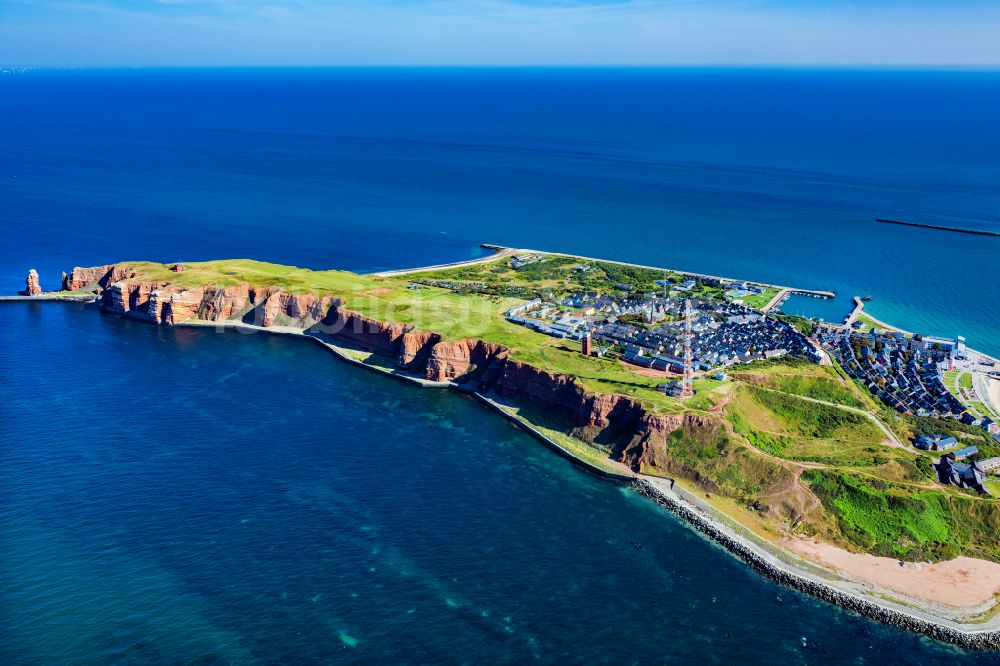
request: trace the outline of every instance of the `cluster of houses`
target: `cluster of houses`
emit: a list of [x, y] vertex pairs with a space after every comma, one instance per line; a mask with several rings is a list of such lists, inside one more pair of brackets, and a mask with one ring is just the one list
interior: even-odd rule
[[933, 452], [947, 452], [959, 448], [958, 440], [954, 437], [946, 437], [943, 435], [938, 434], [936, 435], [919, 435], [914, 440], [914, 447]]
[[862, 383], [884, 403], [902, 413], [923, 416], [959, 416], [967, 409], [943, 384], [943, 371], [951, 368], [953, 347], [942, 343], [907, 337], [900, 333], [855, 333], [832, 328], [820, 334], [820, 341], [837, 359], [849, 375]]
[[542, 260], [542, 255], [538, 254], [532, 254], [530, 255], [519, 255], [512, 257], [508, 264], [512, 268], [516, 270], [525, 266], [536, 263]]
[[[683, 300], [648, 294], [642, 298], [610, 296], [592, 293], [579, 293], [567, 297], [560, 303], [545, 303], [537, 299], [511, 308], [506, 314], [509, 321], [551, 336], [580, 340], [587, 336], [606, 346], [597, 348], [598, 354], [610, 347], [621, 351], [623, 360], [642, 367], [678, 373], [683, 369], [685, 325], [682, 316]], [[694, 369], [702, 370], [788, 355], [818, 361], [821, 355], [805, 336], [791, 325], [735, 303], [693, 300], [692, 305], [692, 348]], [[640, 317], [643, 325], [634, 322]]]
[[[946, 455], [941, 457], [940, 462], [936, 465], [939, 481], [945, 484], [952, 484], [962, 488], [972, 488], [980, 494], [990, 494], [985, 484], [987, 472], [982, 463], [973, 459], [966, 463], [957, 462], [950, 456]], [[1000, 461], [1000, 458], [990, 459]]]
[[993, 457], [983, 460], [977, 460], [979, 452], [978, 446], [968, 446], [962, 447], [955, 437], [950, 437], [939, 434], [933, 435], [919, 435], [914, 440], [914, 446], [920, 449], [941, 453], [939, 462], [934, 465], [941, 483], [955, 485], [961, 488], [971, 488], [982, 494], [989, 494], [985, 481], [987, 474], [1000, 470], [1000, 457]]

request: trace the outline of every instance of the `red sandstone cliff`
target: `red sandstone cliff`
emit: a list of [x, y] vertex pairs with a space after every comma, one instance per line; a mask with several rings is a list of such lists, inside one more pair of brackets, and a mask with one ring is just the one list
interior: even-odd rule
[[450, 342], [437, 342], [430, 351], [424, 375], [429, 379], [437, 381], [451, 380], [464, 381], [474, 376], [480, 377], [489, 370], [492, 363], [501, 361], [507, 358], [508, 350], [501, 345], [472, 339], [466, 339]]
[[414, 326], [381, 322], [344, 308], [344, 301], [330, 295], [290, 294], [275, 288], [259, 288], [246, 285], [185, 290], [165, 282], [139, 281], [127, 265], [111, 265], [87, 269], [76, 268], [64, 282], [75, 289], [90, 285], [104, 286], [99, 303], [103, 310], [166, 325], [174, 325], [196, 318], [209, 321], [237, 320], [265, 327], [280, 325], [307, 329], [311, 334], [365, 349], [394, 360], [397, 366], [432, 380], [466, 383], [484, 391], [493, 391], [500, 396], [539, 404], [548, 412], [577, 424], [573, 434], [585, 440], [612, 443], [614, 457], [637, 470], [646, 465], [665, 466], [669, 439], [675, 431], [693, 428], [713, 432], [722, 427], [716, 418], [692, 415], [660, 415], [649, 413], [638, 401], [621, 394], [592, 394], [572, 376], [548, 372], [509, 357], [509, 350], [502, 345], [474, 339], [445, 341], [437, 334], [414, 330]]
[[106, 288], [111, 284], [118, 281], [134, 277], [135, 273], [131, 266], [123, 263], [87, 268], [74, 267], [69, 275], [63, 273], [62, 280], [62, 289], [68, 291], [76, 291], [88, 286]]
[[693, 433], [697, 432], [697, 440], [708, 441], [724, 435], [725, 429], [720, 418], [689, 413], [666, 415], [643, 413], [634, 425], [632, 438], [625, 445], [616, 451], [616, 459], [629, 465], [632, 469], [639, 471], [645, 467], [650, 466], [662, 469], [670, 469], [674, 462], [668, 454], [670, 436], [679, 431], [686, 434], [690, 438], [694, 437]]

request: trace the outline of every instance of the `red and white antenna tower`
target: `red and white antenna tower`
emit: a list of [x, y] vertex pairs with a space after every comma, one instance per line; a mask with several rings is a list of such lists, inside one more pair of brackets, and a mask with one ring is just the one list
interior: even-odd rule
[[692, 342], [693, 338], [692, 327], [692, 304], [690, 299], [686, 299], [684, 304], [685, 308], [684, 311], [685, 323], [683, 380], [681, 397], [690, 397], [694, 394], [693, 387], [693, 363]]

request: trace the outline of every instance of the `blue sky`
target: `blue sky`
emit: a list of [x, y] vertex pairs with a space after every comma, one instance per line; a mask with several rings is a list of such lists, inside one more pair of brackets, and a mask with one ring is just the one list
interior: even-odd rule
[[388, 64], [499, 65], [503, 64], [848, 65], [1000, 65], [1000, 0], [954, 0], [945, 3], [926, 0], [856, 0], [852, 2], [823, 2], [816, 0], [95, 0], [0, 0], [0, 65], [45, 66], [170, 65], [373, 65]]

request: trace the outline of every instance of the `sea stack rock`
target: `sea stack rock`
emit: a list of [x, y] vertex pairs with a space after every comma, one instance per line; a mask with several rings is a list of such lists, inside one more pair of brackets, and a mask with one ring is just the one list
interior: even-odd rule
[[39, 283], [39, 279], [37, 271], [34, 269], [30, 269], [27, 275], [26, 282], [26, 289], [20, 293], [24, 295], [31, 296], [37, 296], [43, 293]]

